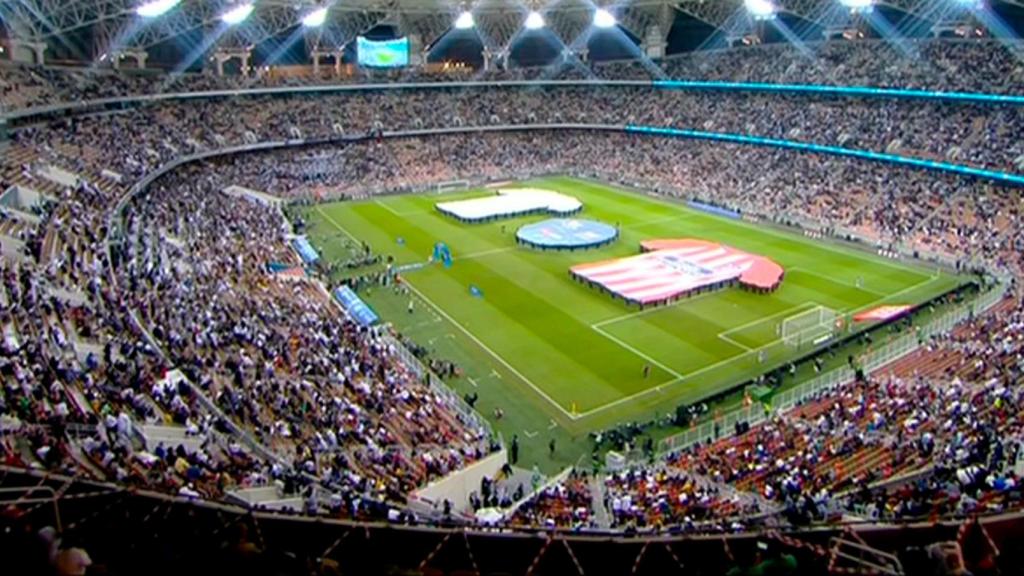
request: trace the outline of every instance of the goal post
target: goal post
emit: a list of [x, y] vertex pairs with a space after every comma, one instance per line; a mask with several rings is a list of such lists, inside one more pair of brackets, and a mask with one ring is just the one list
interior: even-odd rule
[[448, 192], [463, 190], [467, 190], [471, 184], [469, 180], [453, 180], [436, 183], [434, 193], [441, 194]]
[[778, 329], [780, 338], [788, 345], [800, 347], [805, 343], [814, 341], [820, 338], [829, 336], [836, 331], [836, 320], [838, 316], [836, 311], [827, 307], [818, 305], [813, 308], [788, 316], [781, 321]]

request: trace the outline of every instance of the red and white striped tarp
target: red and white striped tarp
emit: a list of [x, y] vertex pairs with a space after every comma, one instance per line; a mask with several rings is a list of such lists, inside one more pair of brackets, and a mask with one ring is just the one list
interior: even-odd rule
[[635, 256], [600, 262], [578, 265], [571, 268], [572, 273], [578, 277], [597, 284], [614, 294], [633, 302], [646, 303], [664, 301], [706, 286], [718, 285], [735, 279], [761, 289], [772, 290], [781, 280], [783, 269], [768, 259], [716, 243], [697, 240], [646, 241], [642, 246], [649, 251]]
[[856, 322], [879, 321], [888, 320], [906, 313], [914, 308], [910, 305], [882, 305], [857, 314], [853, 318]]

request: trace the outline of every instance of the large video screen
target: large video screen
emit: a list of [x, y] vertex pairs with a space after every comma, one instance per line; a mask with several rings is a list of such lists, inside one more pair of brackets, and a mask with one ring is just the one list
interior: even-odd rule
[[360, 36], [357, 40], [357, 58], [360, 66], [386, 68], [407, 66], [409, 62], [409, 38], [403, 38], [381, 41], [370, 40]]

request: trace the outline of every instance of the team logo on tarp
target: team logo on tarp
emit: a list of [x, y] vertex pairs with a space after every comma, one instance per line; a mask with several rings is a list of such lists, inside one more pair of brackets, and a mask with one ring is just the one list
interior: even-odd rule
[[662, 302], [710, 286], [724, 285], [733, 281], [757, 290], [769, 291], [776, 289], [783, 277], [783, 269], [770, 259], [713, 242], [693, 239], [647, 240], [641, 244], [643, 253], [635, 256], [574, 266], [570, 270], [575, 277], [597, 285], [627, 300], [640, 303]]

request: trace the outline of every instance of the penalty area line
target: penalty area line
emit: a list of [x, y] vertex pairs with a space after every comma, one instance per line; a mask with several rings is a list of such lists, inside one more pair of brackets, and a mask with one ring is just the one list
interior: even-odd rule
[[724, 332], [717, 335], [719, 338], [726, 342], [735, 346], [743, 349], [748, 352], [753, 350], [752, 348], [735, 340], [728, 336]]
[[375, 204], [386, 210], [392, 214], [400, 218], [405, 218], [407, 217], [425, 213], [425, 211], [416, 211], [400, 212], [391, 207], [386, 203], [378, 199], [379, 200], [374, 200], [374, 205]]
[[[836, 281], [836, 279], [814, 272], [802, 267], [794, 267], [787, 270], [787, 272], [796, 272], [818, 278], [845, 289], [850, 287], [841, 282]], [[876, 297], [883, 297], [887, 295], [883, 293], [863, 286], [858, 287], [855, 284], [851, 287], [855, 290], [861, 291], [875, 296]]]
[[[742, 331], [754, 326], [761, 324], [767, 321], [775, 319], [781, 316], [786, 316], [791, 315], [804, 308], [811, 309], [815, 307], [825, 307], [814, 301], [806, 301], [771, 315], [763, 316], [749, 322], [725, 330], [718, 334], [719, 337], [724, 337], [729, 334]], [[778, 339], [771, 342], [779, 341]]]
[[603, 330], [598, 325], [592, 325], [591, 328], [600, 334], [653, 365], [658, 367], [667, 372], [676, 378], [683, 378], [680, 373], [661, 363], [629, 344], [609, 333]]
[[[655, 387], [640, 391], [578, 414], [578, 418], [586, 418], [617, 406], [631, 402], [654, 393], [663, 393], [663, 389], [671, 387], [700, 375], [741, 359], [760, 350], [766, 349], [782, 341], [782, 339], [776, 339], [760, 347], [727, 358], [666, 382]], [[898, 297], [906, 293], [920, 288], [937, 280], [939, 276], [935, 275], [897, 292], [887, 295], [859, 308], [844, 311], [844, 313], [852, 314], [875, 306], [890, 298]], [[782, 312], [791, 312], [802, 307], [811, 306], [822, 306], [815, 302], [807, 302]], [[738, 329], [734, 328], [721, 334], [727, 333]], [[766, 318], [762, 318], [756, 322], [762, 322]]]
[[670, 310], [676, 308], [685, 303], [686, 304], [694, 302], [703, 298], [713, 296], [720, 293], [716, 291], [707, 292], [688, 298], [684, 298], [667, 305], [657, 306], [652, 306], [643, 310], [637, 311], [622, 315], [599, 321], [590, 326], [594, 328], [598, 328], [639, 317], [656, 312]]

